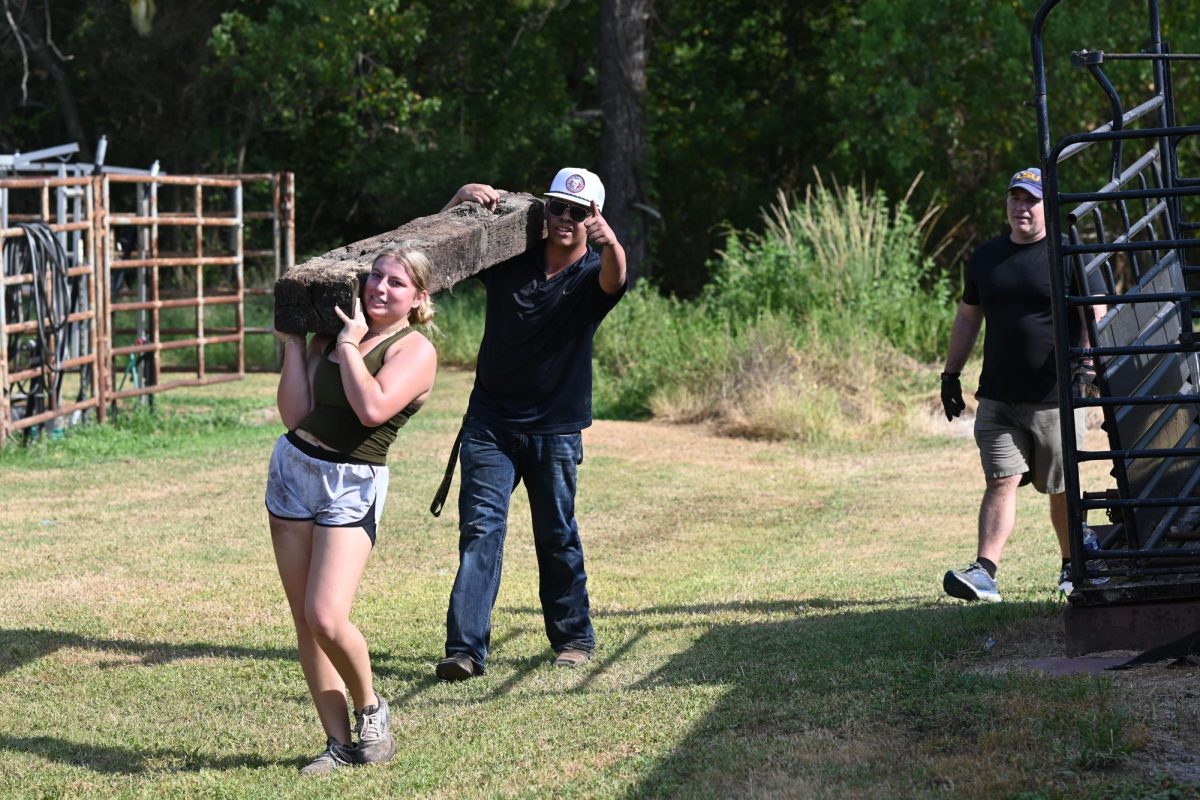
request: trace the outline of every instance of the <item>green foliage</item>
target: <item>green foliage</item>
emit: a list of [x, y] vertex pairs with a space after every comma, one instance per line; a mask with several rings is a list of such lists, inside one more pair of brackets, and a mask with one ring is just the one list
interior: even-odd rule
[[596, 336], [593, 409], [597, 415], [624, 418], [640, 418], [650, 415], [654, 395], [672, 386], [703, 384], [728, 361], [732, 336], [723, 320], [710, 317], [701, 305], [663, 296], [651, 288], [644, 286], [629, 291], [600, 327]]
[[285, 0], [271, 5], [259, 21], [240, 10], [225, 12], [211, 33], [210, 46], [218, 61], [227, 65], [236, 91], [253, 91], [263, 106], [262, 119], [265, 126], [308, 141], [315, 150], [325, 152], [325, 165], [331, 170], [362, 169], [355, 159], [362, 157], [365, 147], [390, 141], [390, 135], [403, 135], [419, 146], [428, 141], [424, 119], [438, 105], [438, 99], [422, 97], [413, 87], [409, 75], [428, 25], [428, 10], [421, 4], [402, 4], [394, 0], [351, 3], [316, 0]]
[[[830, 105], [839, 112], [822, 122], [820, 136], [833, 144], [826, 167], [841, 174], [865, 174], [895, 194], [919, 172], [943, 191], [947, 207], [970, 222], [965, 234], [974, 238], [993, 235], [1004, 220], [1002, 199], [1008, 175], [1039, 160], [1030, 35], [1033, 18], [1040, 4], [978, 0], [862, 0], [833, 32], [825, 52], [828, 60]], [[1086, 72], [1070, 64], [1070, 52], [1085, 49], [1135, 53], [1145, 45], [1149, 28], [1145, 3], [1120, 0], [1060, 3], [1047, 18], [1044, 39], [1052, 142], [1066, 135], [1095, 127], [1111, 117], [1106, 96]], [[1146, 99], [1150, 73], [1145, 62], [1108, 62], [1104, 68], [1129, 108]], [[1179, 52], [1195, 52], [1196, 28], [1179, 24], [1200, 14], [1196, 0], [1164, 4], [1164, 34]], [[1089, 174], [1089, 188], [1096, 189], [1110, 151], [1096, 147], [1067, 167], [1069, 177]], [[1195, 72], [1176, 71], [1176, 98], [1188, 97]]]
[[949, 329], [951, 300], [948, 283], [921, 251], [929, 222], [936, 217], [936, 208], [915, 220], [903, 200], [890, 210], [885, 193], [840, 186], [828, 187], [819, 179], [807, 190], [803, 204], [781, 192], [775, 204], [764, 214], [766, 230], [762, 235], [732, 233], [714, 265], [713, 278], [702, 299], [715, 311], [728, 316], [735, 328], [741, 320], [754, 320], [761, 311], [785, 314], [801, 327], [816, 330], [831, 338], [878, 337], [911, 356], [931, 361], [943, 350]]
[[253, 110], [271, 141], [259, 138], [258, 157], [271, 153], [275, 164], [310, 165], [297, 184], [298, 203], [314, 225], [307, 241], [313, 250], [376, 234], [412, 218], [434, 213], [462, 182], [484, 181], [509, 190], [538, 191], [564, 160], [587, 161], [599, 127], [570, 110], [594, 99], [593, 52], [588, 37], [575, 37], [580, 47], [564, 49], [557, 45], [579, 25], [592, 24], [595, 11], [580, 7], [566, 14], [549, 2], [474, 3], [458, 0], [438, 4], [323, 0], [289, 0], [265, 4], [246, 1], [223, 15], [209, 42], [218, 64], [213, 78], [231, 81], [236, 97]]
[[452, 366], [474, 368], [484, 328], [485, 312], [485, 297], [482, 284], [478, 281], [466, 281], [450, 291], [441, 293], [435, 297], [437, 315], [435, 321], [438, 331], [432, 338], [438, 352], [439, 367]]
[[848, 4], [714, 2], [685, 0], [657, 5], [658, 20], [647, 56], [647, 171], [652, 203], [659, 208], [665, 220], [655, 245], [654, 279], [666, 289], [694, 297], [707, 279], [703, 265], [721, 243], [723, 226], [747, 227], [754, 224], [763, 202], [780, 187], [795, 189], [827, 150], [822, 123], [832, 113], [826, 88], [827, 35], [847, 13]]
[[[297, 221], [301, 257], [387, 230], [409, 219], [434, 212], [464, 181], [481, 180], [512, 190], [539, 191], [559, 165], [596, 163], [601, 125], [597, 81], [598, 4], [556, 0], [401, 2], [397, 0], [213, 0], [157, 5], [151, 36], [136, 35], [124, 0], [58, 0], [14, 7], [14, 21], [30, 43], [44, 42], [46, 23], [65, 58], [51, 57], [63, 80], [33, 57], [29, 78], [0, 85], [0, 151], [29, 150], [79, 138], [86, 150], [102, 132], [110, 136], [108, 163], [144, 167], [157, 158], [168, 173], [294, 169], [298, 176]], [[865, 179], [897, 198], [921, 171], [954, 222], [969, 220], [956, 234], [962, 246], [994, 234], [1002, 223], [1004, 178], [1038, 158], [1028, 31], [1038, 4], [995, 0], [863, 0], [826, 4], [681, 1], [655, 4], [646, 49], [646, 161], [640, 169], [649, 204], [663, 215], [650, 226], [652, 259], [640, 272], [668, 292], [694, 298], [710, 276], [704, 265], [722, 245], [725, 230], [754, 227], [762, 205], [780, 188], [790, 195], [803, 188], [813, 167], [854, 180]], [[1072, 49], [1137, 52], [1147, 35], [1145, 4], [1128, 0], [1074, 0], [1055, 7], [1046, 32], [1052, 139], [1106, 121], [1109, 102], [1087, 74], [1068, 64]], [[1164, 35], [1177, 53], [1200, 50], [1200, 0], [1179, 0], [1163, 6]], [[1146, 63], [1112, 62], [1105, 67], [1128, 107], [1142, 98], [1150, 75]], [[1079, 189], [1106, 171], [1105, 148], [1092, 148], [1065, 171], [1063, 188]], [[1180, 65], [1172, 69], [1182, 122], [1195, 89], [1195, 71]], [[0, 62], [6, 75], [22, 76], [25, 56], [10, 36], [0, 42]]]

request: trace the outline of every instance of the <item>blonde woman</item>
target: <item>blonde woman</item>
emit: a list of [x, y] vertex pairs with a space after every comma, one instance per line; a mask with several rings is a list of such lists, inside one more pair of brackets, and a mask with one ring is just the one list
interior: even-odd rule
[[[278, 439], [271, 458], [266, 497], [275, 558], [296, 629], [300, 663], [326, 736], [326, 748], [300, 771], [306, 774], [325, 773], [346, 765], [388, 762], [395, 754], [388, 704], [374, 689], [367, 641], [350, 619], [350, 609], [376, 537], [388, 487], [387, 451], [400, 429], [429, 397], [436, 373], [436, 349], [413, 325], [431, 322], [434, 311], [429, 295], [431, 263], [420, 251], [396, 247], [377, 254], [351, 316], [336, 308], [344, 326], [337, 336], [317, 335], [307, 342], [302, 334], [287, 335], [276, 403], [288, 432]], [[353, 739], [347, 711], [347, 692], [356, 722]]]

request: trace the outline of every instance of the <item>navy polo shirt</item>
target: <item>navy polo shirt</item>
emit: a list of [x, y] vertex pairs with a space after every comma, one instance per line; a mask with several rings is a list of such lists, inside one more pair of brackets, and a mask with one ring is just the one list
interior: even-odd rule
[[582, 430], [591, 424], [593, 338], [600, 323], [624, 294], [625, 286], [615, 295], [607, 295], [599, 285], [600, 253], [589, 246], [581, 258], [549, 279], [545, 274], [545, 247], [536, 247], [479, 274], [486, 288], [486, 312], [484, 332], [477, 359], [476, 378], [468, 408], [468, 415], [513, 432], [543, 434], [566, 433]]

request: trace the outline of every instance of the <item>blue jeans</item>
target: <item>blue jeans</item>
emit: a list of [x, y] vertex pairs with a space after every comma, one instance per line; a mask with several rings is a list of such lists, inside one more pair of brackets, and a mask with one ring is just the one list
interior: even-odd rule
[[577, 469], [583, 458], [581, 433], [539, 435], [514, 433], [469, 418], [464, 427], [460, 456], [461, 472], [459, 502], [460, 530], [460, 562], [448, 606], [446, 655], [465, 653], [481, 668], [486, 662], [490, 643], [492, 610], [499, 591], [510, 498], [518, 483], [524, 481], [529, 501], [539, 573], [539, 592], [546, 633], [555, 652], [570, 648], [593, 651], [594, 645], [582, 549], [575, 516]]

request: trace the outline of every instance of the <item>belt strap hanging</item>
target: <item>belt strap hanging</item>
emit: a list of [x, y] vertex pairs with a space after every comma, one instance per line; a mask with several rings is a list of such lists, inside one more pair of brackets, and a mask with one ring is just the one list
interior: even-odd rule
[[465, 424], [468, 417], [464, 416], [463, 423], [458, 432], [451, 449], [444, 476], [430, 507], [430, 512], [435, 518], [440, 516], [452, 482], [458, 458]]

